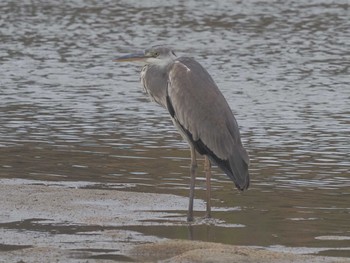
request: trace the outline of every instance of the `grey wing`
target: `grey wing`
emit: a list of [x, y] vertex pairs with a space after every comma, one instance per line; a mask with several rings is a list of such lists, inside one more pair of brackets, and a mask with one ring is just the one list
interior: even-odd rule
[[181, 131], [200, 154], [205, 154], [229, 176], [241, 191], [249, 187], [249, 175], [248, 171], [249, 157], [242, 145], [237, 123], [227, 102], [213, 80], [205, 69], [197, 62], [190, 58], [178, 58], [169, 69], [168, 76], [167, 107], [175, 122]]

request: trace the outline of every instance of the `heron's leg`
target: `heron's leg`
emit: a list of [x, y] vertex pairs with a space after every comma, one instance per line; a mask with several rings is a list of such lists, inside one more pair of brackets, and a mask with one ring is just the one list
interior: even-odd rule
[[208, 157], [209, 156], [205, 156], [205, 164], [206, 182], [206, 186], [207, 190], [206, 193], [206, 216], [207, 218], [211, 218], [211, 163]]
[[191, 147], [191, 158], [190, 177], [190, 189], [189, 202], [189, 206], [187, 218], [187, 221], [193, 221], [193, 207], [194, 197], [195, 183], [197, 166], [196, 153], [195, 149], [192, 145]]

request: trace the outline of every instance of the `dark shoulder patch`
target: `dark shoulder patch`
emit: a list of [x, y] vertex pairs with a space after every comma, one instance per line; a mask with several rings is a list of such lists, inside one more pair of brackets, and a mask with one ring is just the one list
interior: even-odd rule
[[232, 173], [228, 160], [223, 160], [221, 159], [203, 143], [201, 139], [200, 139], [196, 141], [193, 141], [192, 140], [193, 144], [198, 152], [203, 155], [207, 155], [211, 161], [221, 168], [224, 172], [230, 176]]
[[181, 126], [187, 137], [194, 147], [195, 147], [196, 151], [202, 155], [207, 155], [211, 161], [223, 170], [233, 181], [233, 177], [232, 175], [233, 173], [228, 160], [224, 160], [219, 158], [214, 152], [205, 145], [201, 139], [196, 140], [193, 140], [193, 138], [192, 134]]
[[[205, 145], [201, 139], [195, 140], [194, 140], [192, 135], [191, 132], [186, 129], [175, 119], [175, 121], [180, 126], [178, 126], [186, 136], [190, 144], [192, 144], [198, 153], [202, 155], [207, 155], [210, 160], [219, 167], [235, 182], [233, 178], [233, 172], [230, 166], [229, 160], [224, 160], [219, 158], [209, 147]], [[171, 99], [167, 97], [167, 104], [170, 115], [172, 111], [175, 116], [174, 110], [171, 104], [170, 100]]]
[[175, 114], [175, 111], [172, 104], [169, 96], [167, 94], [166, 99], [167, 108], [172, 118], [174, 118]]

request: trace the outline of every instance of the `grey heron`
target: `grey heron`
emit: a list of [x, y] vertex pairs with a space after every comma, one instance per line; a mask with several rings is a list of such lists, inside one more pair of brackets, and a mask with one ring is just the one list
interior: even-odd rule
[[224, 171], [235, 184], [238, 189], [242, 191], [249, 187], [249, 156], [242, 144], [238, 124], [226, 100], [210, 75], [197, 61], [189, 57], [177, 57], [171, 48], [164, 46], [154, 46], [142, 52], [119, 57], [113, 61], [120, 62], [134, 61], [142, 63], [141, 80], [145, 92], [157, 103], [169, 112], [171, 119], [181, 135], [189, 144], [191, 153], [189, 205], [187, 217], [187, 221], [193, 221], [193, 204], [195, 184], [195, 180], [197, 173], [197, 165], [196, 152], [204, 156], [205, 161], [206, 185], [207, 189], [206, 202], [206, 216], [211, 218], [211, 189], [210, 185], [211, 175], [211, 163], [215, 164]]

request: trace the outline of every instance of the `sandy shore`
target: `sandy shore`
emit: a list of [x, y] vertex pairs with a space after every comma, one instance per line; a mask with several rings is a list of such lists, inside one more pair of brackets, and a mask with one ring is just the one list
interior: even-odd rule
[[181, 263], [179, 262], [189, 262], [208, 263], [213, 262], [217, 263], [236, 262], [254, 263], [258, 262], [275, 263], [284, 263], [297, 262], [302, 263], [306, 262], [311, 263], [349, 262], [349, 260], [336, 258], [324, 257], [305, 255], [298, 255], [287, 253], [274, 252], [256, 248], [227, 245], [215, 243], [177, 240], [171, 240], [157, 243], [138, 246], [129, 252], [135, 258], [141, 261], [147, 261], [152, 262], [156, 261]]
[[126, 230], [122, 227], [154, 224], [160, 220], [164, 224], [186, 224], [185, 213], [180, 213], [187, 204], [187, 198], [165, 194], [139, 193], [121, 190], [119, 185], [108, 185], [112, 190], [97, 189], [96, 185], [84, 182], [70, 183], [62, 183], [35, 181], [15, 179], [0, 179], [1, 202], [0, 207], [0, 262], [103, 262], [120, 261], [153, 262], [157, 261], [172, 262], [350, 262], [347, 259], [299, 255], [273, 252], [262, 249], [225, 245], [221, 244], [179, 240], [166, 240], [152, 236], [144, 236], [137, 232]]

